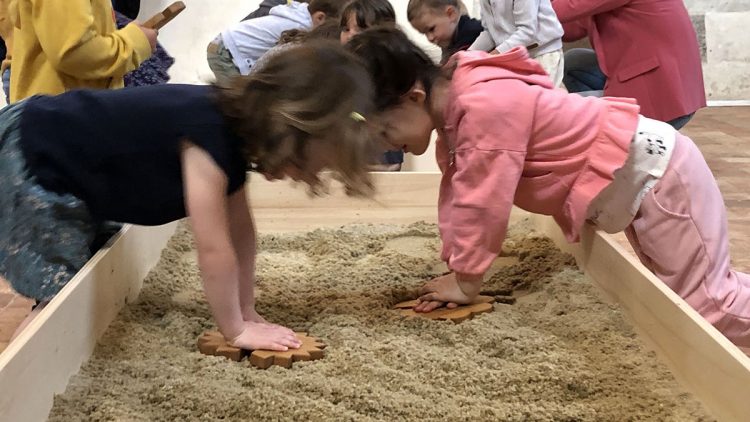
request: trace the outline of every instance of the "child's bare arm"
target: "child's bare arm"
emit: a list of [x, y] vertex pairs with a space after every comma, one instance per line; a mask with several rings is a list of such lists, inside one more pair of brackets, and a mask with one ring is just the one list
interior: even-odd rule
[[256, 241], [256, 232], [253, 219], [249, 207], [248, 199], [244, 189], [240, 189], [229, 197], [229, 218], [231, 237], [239, 264], [239, 297], [241, 310], [244, 320], [250, 320], [250, 316], [255, 316], [254, 310], [255, 304], [254, 296], [255, 276]]
[[240, 303], [240, 275], [244, 272], [253, 271], [252, 266], [245, 262], [245, 268], [241, 269], [230, 231], [230, 206], [226, 194], [228, 182], [226, 176], [206, 151], [185, 140], [182, 150], [182, 165], [185, 200], [198, 250], [198, 259], [206, 297], [219, 329], [233, 346], [248, 349], [286, 350], [299, 347], [300, 343], [293, 331], [287, 328], [256, 321], [247, 321], [243, 319]]
[[195, 238], [205, 294], [220, 330], [226, 338], [234, 338], [243, 331], [243, 322], [238, 295], [239, 287], [239, 267], [230, 236], [226, 195], [227, 179], [223, 172], [215, 163], [207, 152], [186, 141], [183, 145], [182, 155], [183, 165], [183, 178], [186, 206]]

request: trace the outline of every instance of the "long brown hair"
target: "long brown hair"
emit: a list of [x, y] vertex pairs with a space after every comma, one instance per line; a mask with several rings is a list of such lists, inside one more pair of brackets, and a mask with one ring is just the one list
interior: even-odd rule
[[[372, 186], [367, 167], [377, 152], [368, 132], [365, 116], [374, 110], [372, 103], [373, 90], [371, 79], [360, 61], [336, 42], [314, 40], [283, 51], [271, 58], [266, 65], [251, 75], [236, 77], [226, 86], [217, 86], [219, 106], [233, 129], [245, 142], [243, 150], [250, 169], [272, 173], [289, 163], [306, 163], [305, 151], [309, 142], [327, 143], [333, 155], [330, 159], [332, 170], [336, 172], [350, 194], [368, 195], [372, 193]], [[315, 191], [317, 182], [310, 185]]]

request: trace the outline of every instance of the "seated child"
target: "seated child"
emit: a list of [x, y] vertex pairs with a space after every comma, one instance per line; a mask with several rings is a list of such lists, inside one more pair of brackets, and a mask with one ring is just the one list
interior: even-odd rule
[[300, 345], [290, 329], [268, 323], [254, 310], [255, 231], [245, 192], [246, 170], [252, 170], [270, 179], [292, 178], [316, 188], [321, 184], [318, 175], [324, 167], [336, 172], [351, 193], [369, 194], [372, 188], [366, 168], [373, 152], [363, 115], [371, 110], [372, 82], [360, 62], [337, 43], [311, 44], [275, 56], [257, 75], [236, 78], [231, 88], [168, 84], [109, 91], [79, 90], [56, 96], [37, 96], [0, 110], [0, 232], [0, 273], [20, 295], [48, 302], [71, 280], [92, 255], [90, 248], [97, 222], [107, 220], [144, 225], [159, 225], [190, 216], [206, 298], [219, 329], [233, 346], [250, 349], [286, 350]]
[[380, 138], [416, 156], [425, 152], [434, 128], [439, 132], [435, 153], [443, 175], [438, 203], [438, 217], [442, 243], [442, 257], [453, 272], [430, 281], [423, 287], [417, 311], [429, 311], [446, 304], [450, 307], [473, 301], [480, 291], [484, 274], [501, 251], [512, 206], [554, 217], [569, 241], [576, 242], [586, 220], [610, 233], [624, 231], [643, 264], [738, 347], [750, 347], [750, 275], [733, 270], [730, 263], [726, 212], [722, 196], [709, 168], [694, 142], [665, 123], [643, 117], [634, 99], [584, 97], [555, 88], [539, 64], [520, 47], [498, 56], [476, 51], [457, 53], [445, 68], [439, 68], [400, 31], [379, 29], [358, 34], [347, 46], [366, 62], [373, 78], [379, 112], [371, 125], [378, 128]]
[[410, 0], [407, 9], [407, 18], [414, 29], [425, 35], [430, 42], [440, 47], [442, 51], [441, 63], [445, 63], [449, 57], [459, 51], [469, 48], [484, 30], [480, 21], [461, 12], [463, 4], [458, 0]]
[[11, 78], [10, 101], [14, 102], [39, 94], [53, 95], [80, 88], [104, 89], [120, 88], [124, 86], [123, 76], [135, 69], [148, 58], [156, 47], [157, 31], [132, 22], [121, 29], [116, 29], [111, 0], [71, 1], [47, 0], [10, 0], [8, 10], [15, 27], [13, 39], [13, 58]]
[[[341, 14], [340, 33], [340, 40], [343, 45], [357, 34], [371, 27], [381, 26], [396, 27], [396, 17], [395, 12], [391, 4], [388, 0], [354, 0], [347, 4]], [[403, 151], [399, 150], [391, 150], [383, 153], [378, 160], [371, 165], [371, 170], [376, 171], [400, 171], [404, 158]]]
[[[169, 83], [170, 78], [168, 71], [170, 67], [174, 64], [175, 60], [172, 56], [170, 56], [161, 44], [157, 42], [156, 47], [152, 55], [137, 68], [124, 76], [125, 87], [129, 87]], [[119, 29], [124, 28], [133, 20], [116, 10], [115, 9], [116, 24]]]
[[493, 54], [499, 54], [507, 52], [516, 47], [526, 47], [529, 51], [529, 55], [540, 63], [542, 67], [552, 80], [555, 87], [563, 87], [562, 80], [564, 73], [564, 62], [562, 48], [562, 38], [564, 31], [552, 7], [550, 0], [520, 0], [508, 1], [480, 0], [482, 22], [485, 29], [470, 47], [469, 50], [489, 51]]
[[248, 75], [252, 67], [259, 58], [279, 41], [281, 34], [285, 31], [293, 29], [309, 30], [321, 24], [328, 18], [336, 19], [347, 0], [311, 0], [309, 4], [292, 1], [287, 4], [274, 7], [270, 10], [269, 15], [240, 22], [219, 34], [207, 47], [207, 57], [210, 68], [214, 73], [218, 83], [225, 84], [228, 79], [237, 75]]
[[395, 27], [396, 23], [396, 17], [395, 12], [391, 4], [388, 0], [353, 0], [345, 6], [341, 14], [340, 25], [341, 30], [340, 35], [340, 40], [343, 45], [357, 34], [371, 27], [383, 25]]
[[293, 29], [283, 32], [276, 46], [275, 46], [262, 55], [251, 69], [250, 74], [253, 74], [263, 68], [270, 59], [281, 52], [300, 45], [304, 42], [316, 40], [339, 40], [340, 27], [338, 22], [330, 20], [309, 31]]

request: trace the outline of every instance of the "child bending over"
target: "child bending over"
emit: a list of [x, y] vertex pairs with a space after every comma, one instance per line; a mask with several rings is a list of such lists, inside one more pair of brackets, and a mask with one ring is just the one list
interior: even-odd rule
[[347, 45], [363, 59], [371, 71], [378, 101], [380, 136], [394, 146], [419, 156], [426, 150], [432, 130], [438, 129], [437, 158], [442, 174], [438, 210], [442, 256], [453, 273], [433, 279], [423, 287], [417, 311], [429, 311], [445, 304], [450, 307], [471, 302], [479, 293], [485, 272], [501, 250], [513, 204], [531, 212], [553, 216], [571, 243], [578, 240], [583, 224], [588, 220], [609, 233], [624, 231], [643, 264], [734, 343], [743, 348], [750, 346], [750, 275], [732, 270], [729, 257], [726, 209], [716, 181], [695, 143], [667, 124], [639, 115], [639, 107], [633, 99], [584, 97], [555, 89], [539, 64], [530, 58], [524, 48], [515, 48], [502, 55], [489, 55], [483, 52], [459, 52], [443, 71], [399, 31], [381, 29], [363, 32]]
[[328, 18], [337, 19], [342, 8], [348, 0], [311, 0], [309, 4], [292, 1], [287, 4], [273, 7], [268, 15], [243, 21], [232, 26], [217, 36], [207, 47], [207, 57], [210, 68], [214, 73], [219, 84], [226, 84], [232, 76], [249, 74], [256, 61], [271, 48], [276, 45], [284, 31], [296, 29], [301, 30], [309, 30], [323, 23]]
[[440, 47], [442, 52], [441, 63], [445, 63], [449, 57], [459, 51], [469, 48], [484, 30], [480, 21], [472, 18], [466, 13], [462, 12], [463, 4], [458, 0], [410, 0], [407, 7], [407, 18], [414, 29], [425, 35], [430, 42]]
[[517, 0], [509, 1], [487, 0], [480, 0], [482, 24], [485, 29], [470, 47], [469, 50], [489, 51], [493, 54], [499, 54], [507, 52], [516, 47], [525, 47], [529, 49], [530, 56], [537, 60], [552, 80], [555, 87], [563, 87], [562, 80], [564, 73], [564, 62], [562, 48], [562, 38], [564, 31], [552, 7], [550, 0]]
[[21, 294], [45, 302], [53, 298], [92, 256], [91, 245], [97, 222], [107, 220], [144, 225], [159, 225], [190, 216], [206, 298], [218, 327], [231, 344], [240, 348], [282, 350], [300, 346], [292, 330], [268, 323], [254, 310], [256, 235], [244, 188], [247, 169], [271, 179], [291, 178], [318, 188], [320, 171], [326, 167], [338, 173], [350, 192], [368, 194], [371, 188], [367, 169], [371, 147], [361, 115], [371, 110], [372, 83], [361, 63], [337, 43], [311, 44], [275, 56], [262, 71], [250, 77], [236, 77], [231, 88], [184, 85], [159, 85], [112, 91], [79, 90], [57, 96], [36, 96], [0, 111], [0, 240], [0, 274]]

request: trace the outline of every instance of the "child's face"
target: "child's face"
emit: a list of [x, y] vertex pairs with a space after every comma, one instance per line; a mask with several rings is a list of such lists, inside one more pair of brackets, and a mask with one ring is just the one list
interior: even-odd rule
[[425, 35], [430, 42], [437, 45], [442, 48], [446, 48], [450, 46], [461, 14], [452, 6], [447, 6], [443, 9], [435, 8], [424, 8], [415, 18], [410, 21], [411, 24], [416, 30]]
[[407, 93], [399, 104], [391, 107], [380, 113], [377, 120], [379, 124], [377, 137], [395, 149], [399, 149], [415, 155], [420, 155], [424, 153], [429, 145], [431, 134], [435, 127], [425, 104], [425, 92], [413, 90]]
[[346, 21], [346, 25], [341, 28], [340, 39], [341, 44], [345, 44], [352, 38], [356, 35], [365, 30], [367, 28], [360, 28], [357, 23], [356, 18], [356, 14], [352, 12], [347, 16]]

